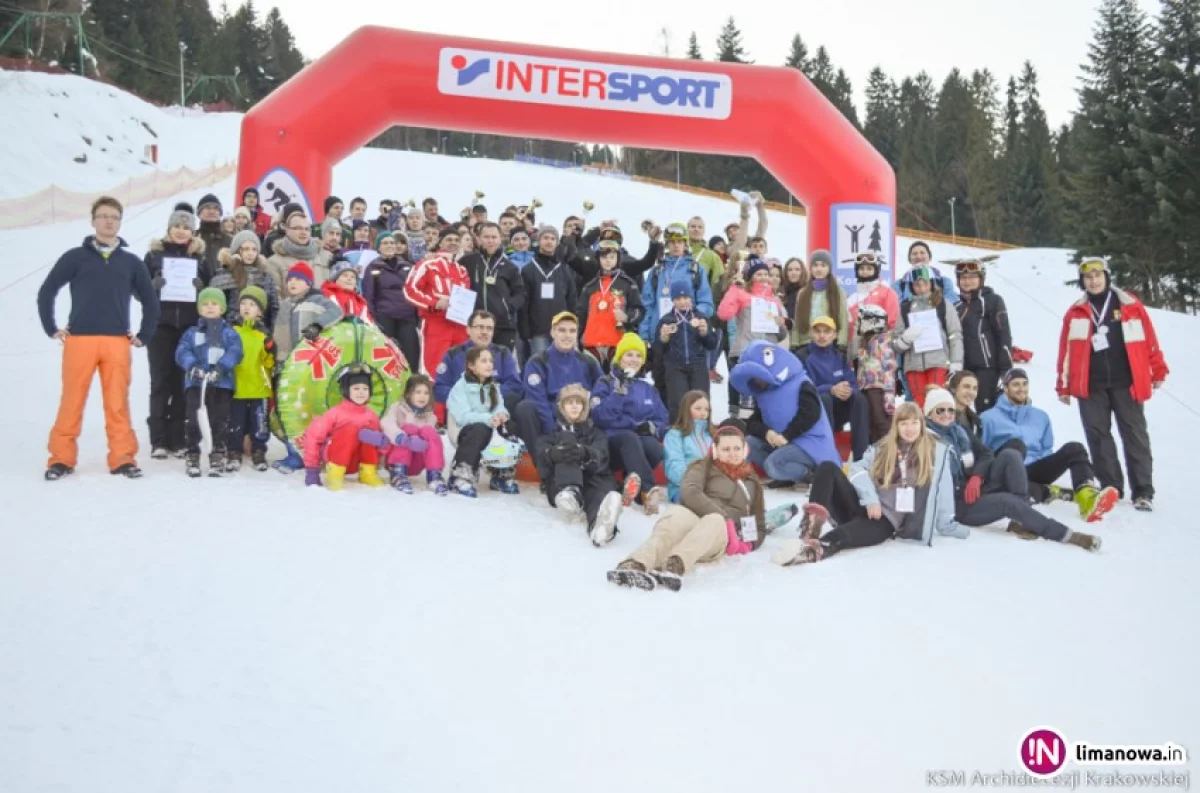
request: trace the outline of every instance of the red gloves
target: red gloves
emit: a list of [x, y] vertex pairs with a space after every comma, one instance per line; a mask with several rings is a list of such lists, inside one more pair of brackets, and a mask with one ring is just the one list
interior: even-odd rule
[[738, 535], [735, 522], [731, 520], [726, 520], [727, 534], [727, 544], [726, 551], [727, 555], [736, 555], [747, 554], [753, 550], [752, 544], [741, 540]]
[[977, 475], [973, 475], [968, 480], [964, 494], [965, 500], [968, 505], [973, 505], [977, 501], [981, 494], [981, 490], [983, 481], [981, 476]]

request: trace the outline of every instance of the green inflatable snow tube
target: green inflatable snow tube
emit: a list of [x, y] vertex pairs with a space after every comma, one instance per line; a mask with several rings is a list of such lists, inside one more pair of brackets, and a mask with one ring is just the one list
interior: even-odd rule
[[371, 407], [381, 417], [390, 406], [401, 399], [410, 373], [405, 358], [393, 341], [375, 326], [353, 318], [347, 318], [327, 327], [315, 341], [302, 340], [279, 369], [276, 387], [275, 407], [271, 415], [271, 428], [274, 435], [282, 441], [299, 438], [314, 418], [342, 400], [337, 376], [345, 367], [358, 363], [368, 365], [373, 372]]

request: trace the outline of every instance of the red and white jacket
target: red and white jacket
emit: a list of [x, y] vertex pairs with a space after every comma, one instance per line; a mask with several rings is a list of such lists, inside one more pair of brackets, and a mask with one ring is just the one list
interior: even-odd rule
[[433, 309], [439, 298], [449, 298], [453, 287], [457, 285], [466, 289], [471, 289], [470, 277], [467, 270], [444, 254], [439, 253], [416, 264], [405, 282], [404, 295], [411, 304], [417, 307], [422, 318], [434, 315], [444, 316], [444, 311]]
[[[1131, 395], [1139, 403], [1149, 400], [1153, 392], [1153, 385], [1164, 381], [1169, 372], [1150, 317], [1144, 305], [1129, 293], [1114, 287], [1112, 291], [1117, 297], [1120, 304], [1121, 326], [1133, 380]], [[1089, 378], [1092, 349], [1092, 337], [1095, 330], [1086, 294], [1069, 308], [1065, 316], [1060, 338], [1057, 367], [1058, 373], [1056, 388], [1058, 394], [1083, 399], [1089, 397]]]
[[895, 290], [876, 279], [868, 289], [863, 288], [867, 285], [860, 282], [855, 292], [850, 295], [847, 301], [849, 322], [848, 329], [848, 338], [855, 339], [855, 331], [859, 307], [863, 304], [872, 304], [883, 308], [887, 314], [889, 331], [895, 329], [900, 316], [900, 304], [898, 295]]

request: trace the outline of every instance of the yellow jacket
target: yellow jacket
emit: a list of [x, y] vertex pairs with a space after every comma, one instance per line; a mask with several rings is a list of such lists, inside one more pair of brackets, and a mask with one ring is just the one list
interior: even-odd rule
[[263, 325], [252, 320], [241, 319], [234, 327], [241, 339], [243, 347], [243, 356], [241, 362], [235, 366], [235, 399], [264, 399], [272, 397], [272, 374], [275, 364], [275, 342]]

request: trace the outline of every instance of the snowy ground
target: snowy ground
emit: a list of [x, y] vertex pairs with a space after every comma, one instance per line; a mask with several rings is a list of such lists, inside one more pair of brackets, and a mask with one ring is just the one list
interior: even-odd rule
[[[0, 357], [17, 377], [0, 400], [8, 451], [0, 465], [0, 791], [592, 791], [918, 791], [926, 788], [925, 769], [1015, 770], [1017, 741], [1033, 725], [1050, 724], [1075, 741], [1200, 745], [1199, 697], [1194, 668], [1200, 607], [1193, 570], [1200, 548], [1191, 511], [1186, 447], [1200, 430], [1200, 368], [1189, 354], [1197, 319], [1154, 312], [1173, 376], [1148, 408], [1158, 467], [1157, 513], [1145, 517], [1123, 504], [1101, 527], [1104, 552], [1020, 541], [989, 529], [927, 548], [895, 542], [806, 569], [781, 570], [767, 560], [791, 526], [752, 555], [705, 568], [688, 578], [681, 594], [618, 591], [603, 575], [650, 532], [648, 517], [627, 515], [612, 546], [596, 551], [578, 526], [564, 526], [529, 487], [519, 498], [486, 493], [476, 500], [383, 492], [304, 490], [300, 478], [248, 471], [228, 479], [188, 481], [179, 462], [144, 462], [146, 479], [117, 482], [105, 472], [100, 394], [89, 403], [78, 475], [57, 485], [42, 482], [46, 437], [57, 407], [59, 353], [36, 322], [35, 293], [55, 255], [87, 234], [85, 222], [0, 234], [9, 264], [0, 274], [0, 309], [11, 335]], [[512, 164], [364, 150], [337, 168], [334, 188], [345, 200], [437, 196], [448, 216], [483, 188], [490, 207], [540, 197], [556, 223], [588, 199], [631, 231], [644, 216], [666, 221], [701, 213], [714, 231], [731, 218], [733, 205], [619, 181]], [[1062, 312], [1077, 293], [1061, 283], [1072, 275], [1062, 251], [1018, 251], [996, 263], [988, 280], [1009, 301], [1017, 344], [1033, 350], [1033, 397], [1053, 415], [1059, 441], [1083, 439], [1076, 412], [1052, 400], [1053, 360]], [[163, 229], [172, 201], [128, 211], [123, 233], [138, 252]], [[782, 256], [803, 249], [803, 219], [772, 217], [772, 251]], [[142, 352], [135, 354], [133, 408], [143, 444], [148, 373]], [[1053, 514], [1080, 529], [1071, 507], [1058, 505]], [[234, 185], [225, 182], [217, 195], [232, 201]]]

